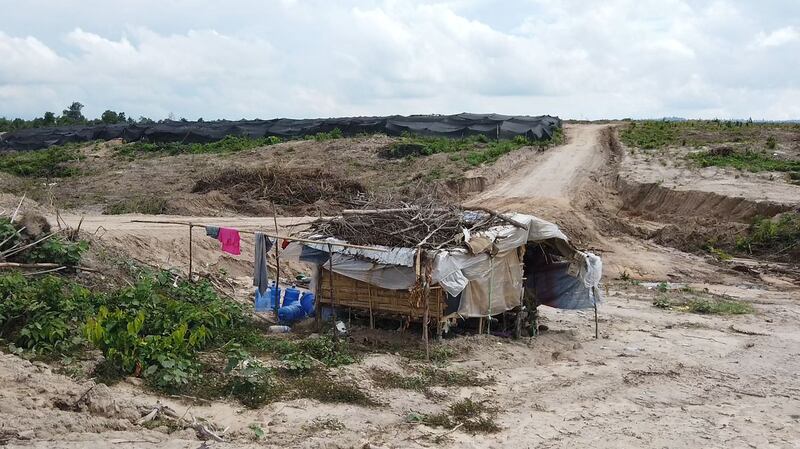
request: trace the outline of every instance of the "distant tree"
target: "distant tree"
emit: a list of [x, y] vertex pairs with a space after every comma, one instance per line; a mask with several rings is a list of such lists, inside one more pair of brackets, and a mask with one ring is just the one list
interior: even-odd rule
[[45, 112], [43, 116], [42, 121], [43, 126], [53, 126], [56, 124], [57, 120], [55, 113], [47, 111], [48, 112]]
[[65, 124], [69, 125], [74, 124], [83, 124], [87, 121], [82, 112], [84, 105], [79, 102], [73, 102], [67, 109], [63, 110], [62, 115], [60, 120], [60, 124]]
[[156, 122], [148, 117], [140, 116], [137, 122], [139, 124], [143, 124], [141, 125], [148, 124], [153, 124]]
[[197, 119], [198, 124], [199, 123], [203, 123], [204, 121], [202, 117], [201, 117]]
[[105, 110], [101, 115], [101, 121], [106, 124], [114, 124], [118, 123], [120, 118], [118, 113], [114, 111], [110, 110]]

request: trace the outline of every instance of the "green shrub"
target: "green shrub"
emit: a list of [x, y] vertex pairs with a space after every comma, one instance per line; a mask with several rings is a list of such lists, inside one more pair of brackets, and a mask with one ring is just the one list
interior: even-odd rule
[[215, 142], [203, 143], [160, 142], [158, 143], [136, 142], [121, 146], [117, 150], [120, 155], [129, 156], [134, 156], [137, 154], [149, 153], [173, 155], [182, 154], [228, 153], [237, 152], [276, 144], [282, 142], [281, 138], [274, 136], [270, 136], [255, 138], [231, 135], [227, 135], [222, 139]]
[[30, 177], [51, 178], [68, 177], [78, 173], [77, 169], [67, 166], [66, 163], [82, 159], [76, 144], [61, 146], [54, 146], [47, 149], [4, 154], [0, 155], [0, 170], [19, 176]]
[[21, 258], [30, 263], [54, 263], [66, 266], [78, 266], [83, 254], [89, 247], [88, 242], [81, 240], [74, 242], [58, 235], [50, 238], [28, 249], [25, 253], [21, 253]]
[[757, 218], [749, 228], [748, 235], [737, 240], [737, 249], [754, 254], [788, 255], [800, 250], [800, 213], [788, 212], [772, 219], [766, 218]]
[[75, 349], [83, 343], [79, 331], [84, 318], [93, 311], [92, 295], [86, 289], [54, 276], [47, 276], [39, 278], [27, 278], [18, 273], [0, 274], [0, 338], [16, 347], [32, 351], [40, 355], [47, 355], [64, 353]]
[[723, 152], [710, 150], [691, 154], [688, 157], [702, 167], [717, 166], [724, 166], [753, 172], [770, 171], [795, 172], [800, 172], [800, 161], [779, 159], [765, 153], [749, 151], [740, 152], [736, 151], [727, 151]]

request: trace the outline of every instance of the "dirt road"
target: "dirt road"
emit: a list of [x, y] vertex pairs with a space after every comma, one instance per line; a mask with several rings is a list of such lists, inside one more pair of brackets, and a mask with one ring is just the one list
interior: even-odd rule
[[562, 200], [567, 201], [580, 189], [584, 179], [601, 166], [604, 161], [600, 139], [600, 132], [608, 125], [565, 125], [566, 144], [540, 153], [537, 157], [531, 158], [489, 189], [476, 197], [475, 201], [487, 203], [500, 198], [504, 201], [516, 198], [525, 198], [530, 201], [539, 200]]

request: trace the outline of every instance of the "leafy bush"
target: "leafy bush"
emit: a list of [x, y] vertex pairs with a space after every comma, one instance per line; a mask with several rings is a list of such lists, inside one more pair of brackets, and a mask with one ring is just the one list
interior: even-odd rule
[[772, 219], [766, 218], [757, 218], [750, 227], [748, 235], [739, 239], [737, 243], [737, 249], [752, 254], [768, 253], [772, 255], [785, 255], [800, 252], [800, 213], [788, 212]]
[[77, 169], [65, 165], [65, 163], [78, 160], [82, 158], [75, 144], [60, 146], [54, 146], [44, 150], [30, 151], [0, 155], [0, 170], [9, 173], [19, 176], [49, 178], [68, 177], [78, 173]]
[[754, 172], [767, 171], [800, 172], [800, 161], [779, 159], [765, 153], [749, 151], [740, 152], [734, 151], [722, 152], [710, 150], [712, 151], [703, 151], [689, 155], [689, 158], [702, 167], [717, 166], [724, 166]]
[[343, 138], [343, 133], [339, 128], [335, 128], [328, 132], [320, 132], [313, 135], [306, 136], [305, 139], [307, 140], [324, 141]]
[[460, 153], [460, 158], [469, 164], [475, 166], [485, 163], [492, 163], [502, 156], [525, 146], [540, 146], [557, 145], [563, 142], [563, 130], [559, 128], [551, 140], [530, 140], [521, 134], [510, 140], [491, 140], [483, 135], [478, 135], [455, 139], [442, 137], [420, 136], [407, 133], [403, 134], [400, 141], [394, 144], [386, 151], [385, 156], [389, 158], [397, 158], [413, 156], [427, 156], [440, 153]]
[[32, 247], [26, 252], [21, 254], [25, 261], [32, 263], [54, 263], [66, 266], [77, 266], [80, 262], [82, 255], [89, 247], [88, 242], [81, 240], [74, 242], [60, 236], [54, 236]]
[[93, 298], [88, 290], [57, 277], [47, 276], [36, 279], [27, 278], [18, 273], [0, 274], [0, 338], [16, 347], [30, 350], [40, 355], [47, 355], [63, 353], [76, 349], [83, 341], [79, 336], [83, 319], [93, 311]]
[[229, 153], [237, 152], [276, 144], [282, 142], [281, 138], [274, 136], [270, 136], [255, 138], [243, 136], [228, 135], [216, 142], [204, 143], [159, 142], [158, 143], [136, 142], [119, 147], [118, 153], [127, 156], [132, 156], [143, 153], [158, 153], [170, 155], [184, 154]]

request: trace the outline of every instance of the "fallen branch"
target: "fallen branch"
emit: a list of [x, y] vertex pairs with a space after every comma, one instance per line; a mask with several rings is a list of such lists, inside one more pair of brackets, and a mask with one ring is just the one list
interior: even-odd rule
[[485, 207], [470, 207], [469, 209], [475, 210], [479, 210], [487, 213], [497, 218], [515, 226], [522, 229], [527, 229], [527, 227], [521, 223], [517, 221], [507, 217], [503, 214]]

